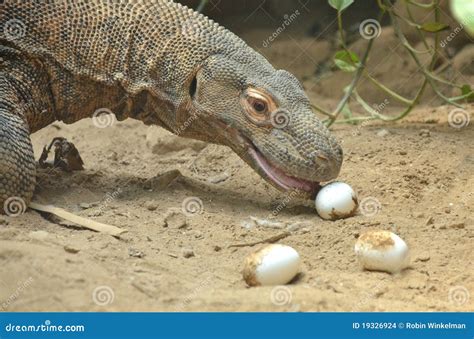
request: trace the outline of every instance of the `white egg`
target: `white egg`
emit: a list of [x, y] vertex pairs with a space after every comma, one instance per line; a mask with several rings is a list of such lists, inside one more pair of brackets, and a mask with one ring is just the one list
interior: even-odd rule
[[353, 189], [348, 184], [341, 182], [333, 182], [323, 187], [317, 194], [315, 202], [315, 206], [318, 213], [321, 218], [329, 220], [335, 220], [350, 217], [356, 213], [358, 205], [358, 200], [357, 195]]
[[299, 254], [296, 250], [289, 246], [277, 244], [271, 244], [260, 249], [252, 253], [246, 258], [244, 266], [243, 275], [244, 279], [249, 286], [270, 285], [283, 285], [289, 282], [298, 274], [301, 261]]
[[370, 270], [383, 271], [391, 273], [395, 273], [400, 271], [409, 265], [409, 249], [405, 241], [395, 234], [391, 232], [377, 230], [379, 231], [369, 231], [360, 235], [354, 247], [355, 253], [363, 268]]

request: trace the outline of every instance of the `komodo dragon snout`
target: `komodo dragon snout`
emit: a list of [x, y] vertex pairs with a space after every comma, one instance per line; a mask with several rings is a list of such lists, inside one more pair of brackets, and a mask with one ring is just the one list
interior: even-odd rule
[[297, 78], [287, 71], [274, 69], [264, 57], [250, 49], [231, 55], [214, 55], [206, 59], [198, 70], [191, 86], [192, 106], [195, 113], [203, 118], [209, 126], [208, 130], [215, 142], [229, 146], [245, 161], [265, 179], [278, 189], [285, 191], [297, 189], [302, 196], [313, 197], [319, 188], [319, 182], [333, 179], [338, 176], [342, 162], [342, 150], [335, 137], [331, 135], [326, 127], [316, 116], [312, 110], [309, 100]]

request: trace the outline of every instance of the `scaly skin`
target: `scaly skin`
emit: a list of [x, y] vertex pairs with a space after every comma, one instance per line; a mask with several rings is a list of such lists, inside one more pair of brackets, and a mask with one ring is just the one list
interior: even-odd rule
[[29, 202], [33, 194], [35, 179], [35, 165], [29, 135], [57, 120], [71, 123], [93, 115], [97, 110], [108, 108], [120, 120], [132, 118], [161, 126], [181, 136], [229, 146], [264, 178], [281, 190], [295, 189], [304, 196], [314, 195], [318, 182], [333, 179], [338, 175], [342, 161], [342, 150], [335, 139], [313, 113], [308, 99], [297, 79], [286, 71], [274, 69], [267, 60], [248, 46], [238, 37], [202, 15], [169, 0], [95, 0], [47, 0], [39, 2], [6, 0], [0, 8], [0, 207], [11, 197], [19, 197]]

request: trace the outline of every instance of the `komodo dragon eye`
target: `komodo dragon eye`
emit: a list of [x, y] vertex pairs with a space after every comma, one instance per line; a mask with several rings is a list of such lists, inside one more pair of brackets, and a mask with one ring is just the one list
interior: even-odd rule
[[254, 98], [250, 98], [249, 101], [252, 106], [256, 112], [263, 114], [266, 113], [267, 109], [267, 105], [265, 101], [258, 99]]
[[260, 126], [263, 125], [269, 125], [271, 112], [277, 109], [277, 105], [270, 96], [266, 93], [258, 89], [253, 88], [249, 88], [243, 93], [241, 102], [245, 112], [247, 118], [252, 122]]

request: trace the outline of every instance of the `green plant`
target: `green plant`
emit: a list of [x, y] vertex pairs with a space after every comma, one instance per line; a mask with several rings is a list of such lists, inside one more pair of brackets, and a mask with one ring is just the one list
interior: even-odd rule
[[[395, 34], [418, 66], [424, 79], [422, 84], [413, 98], [406, 98], [391, 90], [369, 74], [366, 70], [366, 64], [374, 42], [374, 37], [370, 38], [363, 56], [359, 56], [349, 49], [345, 42], [342, 20], [342, 14], [352, 4], [354, 0], [328, 0], [329, 5], [336, 9], [341, 50], [336, 53], [334, 59], [335, 64], [341, 71], [353, 73], [352, 81], [344, 90], [343, 96], [334, 111], [330, 112], [314, 104], [315, 109], [328, 117], [324, 122], [329, 126], [335, 123], [356, 123], [371, 120], [396, 121], [407, 116], [418, 103], [426, 88], [430, 86], [437, 95], [446, 103], [461, 108], [460, 101], [474, 101], [474, 93], [469, 84], [455, 84], [436, 73], [434, 68], [439, 57], [439, 32], [450, 28], [440, 21], [440, 13], [439, 0], [433, 0], [429, 3], [420, 3], [415, 0], [403, 0], [407, 9], [408, 17], [403, 17], [395, 11], [389, 0], [376, 0], [380, 10], [380, 16], [374, 23], [379, 23], [384, 16], [388, 15], [394, 28]], [[362, 97], [357, 91], [357, 85], [361, 77], [365, 77], [388, 95], [406, 106], [402, 112], [395, 116], [388, 116], [374, 110]], [[427, 51], [418, 51], [407, 40], [400, 27], [400, 19], [415, 28], [420, 39]], [[435, 11], [435, 21], [422, 24], [415, 23], [409, 4]], [[460, 95], [455, 97], [447, 97], [439, 90], [439, 84], [445, 84], [460, 89]], [[349, 106], [351, 100], [358, 102], [369, 115], [354, 117]], [[422, 53], [430, 53], [431, 61], [427, 67], [422, 64], [418, 55]], [[434, 33], [435, 43], [433, 48], [428, 44], [425, 33]], [[464, 2], [464, 6], [474, 10], [471, 0], [454, 0], [454, 2]], [[340, 113], [343, 113], [344, 119], [339, 119]]]

